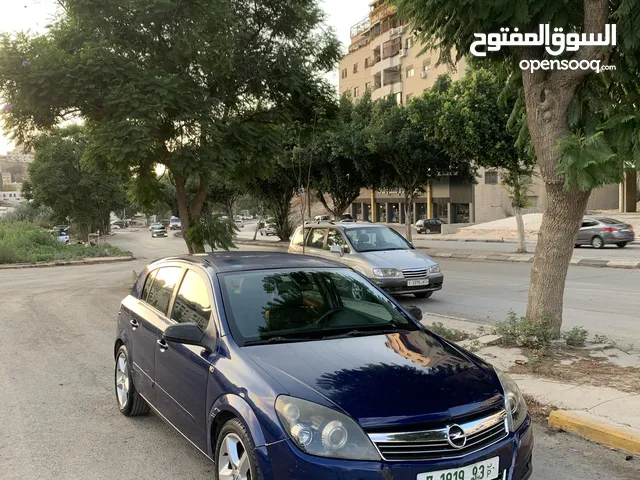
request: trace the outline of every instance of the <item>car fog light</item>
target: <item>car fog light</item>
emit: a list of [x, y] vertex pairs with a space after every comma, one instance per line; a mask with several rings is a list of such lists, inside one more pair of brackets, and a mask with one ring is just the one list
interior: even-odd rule
[[310, 445], [313, 439], [313, 432], [309, 427], [302, 424], [297, 424], [292, 427], [291, 432], [292, 436], [301, 447], [306, 447]]
[[322, 441], [324, 446], [329, 449], [340, 449], [345, 445], [348, 439], [348, 433], [340, 421], [332, 421], [326, 425], [322, 432]]

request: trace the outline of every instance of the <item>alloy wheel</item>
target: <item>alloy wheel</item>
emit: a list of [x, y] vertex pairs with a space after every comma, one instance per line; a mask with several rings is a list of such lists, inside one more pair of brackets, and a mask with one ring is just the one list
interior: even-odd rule
[[119, 405], [121, 409], [125, 408], [129, 399], [129, 394], [130, 384], [127, 359], [124, 351], [119, 353], [116, 363], [116, 392]]
[[597, 236], [592, 239], [592, 246], [597, 249], [602, 248], [603, 246], [603, 241], [599, 236], [598, 238]]
[[252, 475], [249, 458], [244, 445], [238, 435], [229, 432], [223, 440], [220, 448], [217, 461], [218, 475], [219, 480], [252, 480]]

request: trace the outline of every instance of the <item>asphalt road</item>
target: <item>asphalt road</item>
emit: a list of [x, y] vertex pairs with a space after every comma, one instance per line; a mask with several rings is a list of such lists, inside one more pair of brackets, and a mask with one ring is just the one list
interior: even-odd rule
[[[154, 415], [130, 420], [119, 414], [113, 390], [113, 343], [116, 317], [120, 301], [128, 292], [133, 270], [140, 271], [148, 259], [183, 251], [184, 247], [179, 238], [150, 239], [145, 231], [134, 234], [117, 235], [114, 242], [124, 247], [128, 244], [141, 259], [133, 262], [100, 265], [0, 271], [1, 318], [0, 323], [0, 389], [3, 393], [0, 411], [0, 476], [3, 480], [46, 479], [58, 480], [129, 479], [209, 479], [213, 477], [213, 466], [184, 439]], [[564, 434], [549, 433], [544, 426], [536, 425], [535, 480], [637, 480], [640, 476], [639, 460], [625, 461], [624, 455]]]

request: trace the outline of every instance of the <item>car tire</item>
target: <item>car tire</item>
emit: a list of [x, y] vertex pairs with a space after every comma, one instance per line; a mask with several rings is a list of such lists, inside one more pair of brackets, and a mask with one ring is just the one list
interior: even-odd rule
[[[228, 471], [227, 476], [221, 478], [251, 478], [251, 480], [262, 480], [263, 477], [261, 472], [254, 452], [255, 446], [250, 434], [242, 422], [238, 418], [233, 418], [224, 424], [217, 437], [215, 452], [215, 457], [214, 480], [221, 480], [220, 472]], [[239, 475], [234, 476], [232, 472], [240, 465]], [[229, 450], [234, 451], [237, 464], [229, 454]], [[249, 468], [249, 474], [241, 469], [243, 465]]]
[[580, 244], [574, 244], [574, 248], [579, 248], [583, 245]]
[[261, 231], [260, 230], [260, 235], [262, 236], [265, 234]]
[[431, 233], [431, 229], [429, 228], [426, 229], [426, 234], [430, 234]]
[[149, 406], [136, 390], [132, 378], [127, 348], [123, 344], [117, 351], [115, 365], [115, 380], [114, 384], [115, 388], [116, 398], [120, 412], [124, 415], [128, 417], [143, 415], [147, 414], [150, 410]]
[[433, 292], [417, 292], [415, 293], [412, 294], [417, 298], [422, 299], [430, 298], [431, 297]]
[[601, 237], [597, 236], [594, 236], [591, 241], [591, 243], [592, 247], [596, 249], [600, 249], [604, 247], [604, 242]]
[[627, 244], [629, 242], [617, 242], [616, 245], [620, 248], [624, 248]]

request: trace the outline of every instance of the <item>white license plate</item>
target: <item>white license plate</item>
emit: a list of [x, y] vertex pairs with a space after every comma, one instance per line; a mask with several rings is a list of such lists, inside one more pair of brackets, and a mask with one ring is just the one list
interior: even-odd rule
[[407, 286], [412, 287], [416, 286], [420, 286], [429, 285], [429, 279], [423, 279], [421, 280], [408, 280], [407, 282]]
[[495, 457], [490, 459], [460, 468], [439, 471], [419, 474], [417, 476], [417, 480], [493, 480], [498, 478], [499, 474], [499, 457]]

